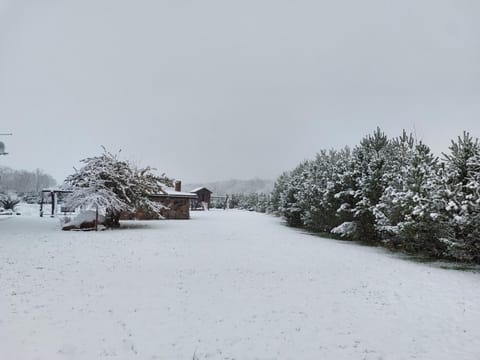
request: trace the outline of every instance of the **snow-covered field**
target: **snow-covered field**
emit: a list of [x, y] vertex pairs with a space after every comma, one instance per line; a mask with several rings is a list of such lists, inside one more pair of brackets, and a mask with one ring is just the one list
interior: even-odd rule
[[129, 222], [129, 228], [102, 232], [62, 232], [56, 219], [25, 216], [0, 218], [0, 359], [210, 359], [433, 359], [480, 359], [480, 273], [446, 270], [430, 265], [403, 260], [382, 250], [316, 237], [282, 226], [280, 219], [255, 213], [235, 211], [195, 212], [191, 221]]

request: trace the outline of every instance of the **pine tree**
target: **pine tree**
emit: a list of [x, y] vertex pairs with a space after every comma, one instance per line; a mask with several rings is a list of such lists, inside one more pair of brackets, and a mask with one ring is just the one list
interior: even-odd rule
[[280, 211], [282, 194], [286, 191], [287, 185], [290, 180], [290, 174], [287, 172], [283, 172], [277, 179], [274, 184], [273, 190], [272, 190], [270, 198], [270, 204], [269, 204], [272, 213], [279, 214], [282, 212]]
[[371, 135], [366, 136], [354, 150], [332, 151], [321, 151], [313, 161], [305, 161], [290, 172], [282, 174], [276, 183], [270, 199], [270, 206], [285, 218], [289, 225], [304, 227], [314, 231], [329, 232], [348, 238], [373, 243], [380, 243], [412, 253], [420, 253], [431, 257], [480, 262], [480, 143], [466, 132], [451, 144], [449, 154], [444, 154], [444, 162], [440, 161], [425, 144], [416, 141], [413, 135], [404, 131], [401, 136], [390, 140], [378, 127]]
[[464, 132], [456, 141], [452, 140], [449, 154], [444, 154], [447, 185], [448, 204], [446, 208], [449, 214], [450, 223], [454, 233], [455, 240], [449, 251], [452, 256], [456, 258], [462, 258], [469, 260], [480, 261], [480, 248], [479, 211], [480, 200], [478, 190], [480, 167], [480, 144], [478, 139], [471, 136], [468, 132]]
[[357, 238], [370, 243], [374, 243], [378, 241], [380, 236], [375, 226], [376, 221], [375, 217], [376, 207], [380, 200], [388, 183], [387, 179], [385, 176], [388, 172], [389, 161], [392, 155], [392, 146], [386, 135], [378, 127], [372, 135], [368, 135], [362, 139], [360, 145], [354, 150], [355, 165], [359, 172], [356, 179], [357, 183], [357, 189], [354, 196], [356, 202], [353, 211], [357, 230], [355, 236]]
[[382, 195], [375, 207], [374, 213], [375, 217], [375, 227], [381, 238], [394, 245], [398, 238], [399, 230], [406, 216], [411, 209], [408, 204], [412, 194], [409, 184], [415, 151], [416, 142], [412, 134], [409, 134], [404, 130], [401, 136], [391, 140], [390, 158], [388, 160], [388, 164], [383, 175], [383, 180], [385, 187]]
[[308, 161], [305, 161], [295, 168], [289, 175], [288, 181], [284, 189], [280, 194], [280, 202], [279, 211], [285, 218], [289, 226], [299, 227], [303, 225], [302, 216], [303, 210], [300, 206], [299, 201], [299, 196], [302, 190], [302, 185], [305, 177], [304, 170], [308, 165]]
[[398, 194], [398, 204], [401, 208], [403, 220], [398, 223], [401, 248], [409, 252], [416, 253], [420, 252], [435, 257], [443, 256], [448, 244], [451, 240], [452, 236], [448, 222], [448, 217], [445, 210], [445, 178], [443, 169], [440, 165], [437, 158], [433, 155], [428, 147], [422, 143], [418, 143], [415, 147], [411, 164], [407, 173], [405, 191]]
[[343, 201], [335, 195], [343, 189], [339, 177], [345, 167], [345, 161], [350, 161], [350, 150], [346, 148], [340, 151], [331, 150], [329, 151], [324, 150], [318, 153], [315, 160], [309, 163], [304, 170], [303, 183], [302, 190], [297, 197], [299, 201], [299, 206], [303, 209], [302, 214], [302, 221], [307, 228], [314, 231], [329, 232], [343, 221], [338, 211]]
[[476, 154], [469, 159], [468, 167], [469, 167], [468, 181], [466, 186], [469, 192], [465, 199], [464, 207], [466, 207], [467, 217], [465, 227], [465, 246], [467, 259], [480, 264], [480, 154]]

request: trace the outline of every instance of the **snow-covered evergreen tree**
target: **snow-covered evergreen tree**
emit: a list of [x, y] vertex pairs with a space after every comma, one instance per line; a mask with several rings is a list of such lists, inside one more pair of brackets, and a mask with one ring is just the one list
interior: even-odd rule
[[465, 198], [464, 207], [466, 208], [467, 214], [465, 229], [465, 254], [468, 260], [471, 260], [480, 263], [480, 154], [476, 154], [469, 159], [468, 167], [469, 167], [468, 181], [466, 186], [469, 193]]
[[410, 210], [408, 206], [410, 191], [408, 183], [414, 155], [415, 141], [413, 136], [403, 131], [402, 135], [392, 140], [391, 141], [391, 157], [389, 161], [388, 171], [384, 172], [383, 179], [386, 186], [381, 197], [375, 207], [374, 215], [375, 215], [376, 229], [382, 238], [388, 238], [395, 237], [399, 232], [399, 228]]
[[357, 230], [357, 224], [354, 218], [355, 214], [356, 199], [355, 196], [358, 192], [358, 180], [361, 176], [361, 172], [356, 162], [352, 152], [346, 147], [336, 163], [336, 170], [333, 175], [334, 193], [330, 195], [337, 206], [336, 212], [338, 216], [338, 225], [329, 231], [333, 234], [339, 235], [343, 238], [355, 238]]
[[442, 163], [423, 142], [417, 142], [412, 134], [404, 132], [398, 138], [390, 139], [378, 128], [370, 135], [366, 136], [354, 150], [330, 151], [321, 151], [314, 160], [305, 161], [290, 172], [284, 174], [277, 180], [270, 201], [271, 206], [281, 214], [290, 226], [301, 226], [315, 231], [328, 232], [347, 238], [373, 243], [381, 243], [413, 253], [420, 253], [434, 257], [480, 262], [480, 143], [466, 132], [451, 144], [449, 153]]
[[433, 256], [442, 256], [446, 249], [446, 245], [452, 237], [445, 208], [445, 179], [443, 170], [440, 166], [439, 161], [425, 144], [420, 143], [415, 146], [412, 159], [407, 171], [405, 189], [396, 194], [396, 199], [402, 218], [398, 223], [400, 247], [409, 252], [421, 252]]
[[268, 194], [261, 193], [257, 195], [256, 211], [259, 212], [264, 213], [268, 212], [269, 202], [269, 198]]
[[281, 201], [282, 195], [286, 189], [287, 185], [290, 180], [290, 176], [289, 172], [283, 172], [278, 178], [275, 182], [273, 189], [270, 196], [270, 202], [269, 207], [271, 208], [271, 212], [276, 214], [280, 214]]
[[279, 212], [285, 217], [288, 225], [297, 227], [303, 225], [302, 216], [303, 209], [301, 207], [299, 201], [299, 196], [303, 188], [303, 184], [306, 176], [305, 169], [309, 166], [309, 162], [305, 161], [296, 167], [289, 175], [288, 181], [284, 189], [280, 194]]
[[359, 146], [354, 149], [354, 157], [355, 165], [358, 170], [355, 198], [354, 217], [357, 231], [355, 237], [364, 241], [372, 243], [376, 242], [379, 238], [379, 234], [375, 226], [376, 221], [375, 217], [376, 207], [388, 185], [388, 179], [385, 175], [389, 174], [390, 161], [393, 153], [391, 143], [386, 135], [378, 127], [374, 133], [363, 138]]
[[464, 132], [456, 141], [452, 140], [449, 154], [444, 154], [445, 160], [445, 169], [447, 185], [447, 190], [446, 195], [448, 200], [446, 208], [449, 214], [450, 222], [452, 228], [454, 232], [455, 241], [451, 245], [449, 251], [451, 255], [457, 258], [464, 258], [470, 260], [480, 260], [480, 232], [479, 227], [480, 223], [479, 219], [480, 208], [479, 187], [478, 187], [480, 176], [480, 144], [478, 139], [471, 136], [468, 132]]
[[343, 221], [338, 210], [342, 204], [342, 200], [336, 195], [340, 192], [344, 190], [339, 178], [343, 173], [345, 162], [351, 161], [350, 156], [350, 150], [346, 148], [340, 151], [331, 150], [329, 151], [322, 151], [317, 154], [316, 159], [308, 164], [304, 170], [304, 180], [301, 190], [298, 195], [299, 206], [303, 209], [302, 216], [302, 221], [307, 228], [316, 231], [329, 232]]

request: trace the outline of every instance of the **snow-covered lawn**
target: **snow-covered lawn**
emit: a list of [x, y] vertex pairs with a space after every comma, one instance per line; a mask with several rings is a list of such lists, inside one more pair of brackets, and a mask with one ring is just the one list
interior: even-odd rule
[[403, 260], [383, 250], [312, 236], [284, 226], [279, 219], [265, 215], [238, 211], [194, 212], [191, 221], [130, 222], [128, 229], [100, 232], [61, 232], [56, 219], [22, 216], [0, 219], [0, 359], [191, 359], [195, 356], [199, 359], [433, 359], [480, 359], [480, 273], [446, 270], [430, 265]]

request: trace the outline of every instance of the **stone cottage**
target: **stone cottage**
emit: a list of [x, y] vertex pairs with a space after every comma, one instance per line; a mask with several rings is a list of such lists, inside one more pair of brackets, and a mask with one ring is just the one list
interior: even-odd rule
[[181, 192], [181, 181], [175, 181], [175, 188], [164, 188], [164, 193], [162, 194], [153, 195], [151, 198], [155, 200], [169, 208], [167, 209], [162, 209], [161, 214], [164, 218], [169, 219], [190, 219], [190, 211], [191, 201], [195, 201], [198, 197], [197, 194], [186, 192]]

